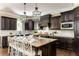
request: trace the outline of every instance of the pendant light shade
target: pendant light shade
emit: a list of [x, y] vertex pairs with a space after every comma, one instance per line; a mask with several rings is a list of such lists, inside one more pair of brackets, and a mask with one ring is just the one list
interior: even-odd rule
[[40, 19], [41, 13], [42, 12], [38, 11], [37, 3], [35, 6], [35, 10], [33, 12], [33, 19], [37, 21], [41, 20]]
[[24, 3], [24, 10], [23, 15], [20, 15], [20, 19], [23, 21], [26, 21], [27, 20], [26, 11], [26, 3]]

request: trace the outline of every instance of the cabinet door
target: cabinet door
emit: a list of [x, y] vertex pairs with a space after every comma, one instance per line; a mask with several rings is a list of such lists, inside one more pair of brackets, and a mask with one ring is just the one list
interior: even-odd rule
[[4, 30], [5, 28], [5, 22], [4, 18], [2, 18], [1, 23], [1, 30]]
[[29, 30], [34, 30], [34, 22], [31, 20], [28, 21]]
[[34, 30], [34, 21], [31, 20], [27, 20], [29, 21], [25, 23], [25, 30]]
[[79, 17], [76, 17], [75, 20], [75, 27], [74, 25], [75, 29], [75, 37], [79, 37]]
[[3, 16], [1, 19], [1, 29], [4, 30], [9, 30], [9, 19], [8, 18]]
[[46, 14], [48, 15], [41, 16], [39, 24], [39, 26], [47, 27], [49, 22], [51, 18], [51, 15], [50, 14]]
[[61, 13], [61, 21], [64, 22], [68, 21], [68, 19], [69, 17], [67, 12], [63, 12], [65, 13]]
[[69, 16], [68, 13], [65, 13], [64, 16], [64, 21], [68, 21], [69, 20]]
[[25, 22], [25, 30], [29, 30], [28, 22]]
[[67, 41], [67, 49], [69, 50], [73, 50], [73, 45], [74, 37], [73, 39], [69, 39], [65, 40]]
[[50, 14], [46, 14], [48, 15], [41, 16], [40, 20], [41, 22], [45, 22], [48, 23], [51, 16]]
[[79, 7], [78, 7], [74, 9], [74, 17], [79, 17]]
[[65, 47], [66, 43], [66, 42], [64, 38], [60, 38], [59, 41], [60, 45], [59, 43], [60, 47], [61, 48], [65, 48], [66, 46]]
[[79, 55], [79, 38], [75, 38], [74, 42], [73, 43], [73, 50], [78, 57]]
[[[51, 42], [53, 43], [50, 43], [46, 45], [42, 46], [42, 56], [56, 56], [56, 42]], [[52, 54], [52, 52], [53, 52], [53, 53]]]
[[77, 15], [75, 18], [75, 23], [74, 21], [75, 25], [74, 28], [75, 26], [75, 31], [74, 29], [75, 33], [75, 39], [73, 43], [73, 49], [77, 56], [78, 55], [79, 57], [79, 17]]
[[8, 47], [8, 41], [7, 36], [3, 36], [2, 39], [2, 46], [3, 48]]
[[60, 29], [60, 17], [52, 17], [51, 20], [51, 24], [50, 22], [51, 26], [50, 29]]
[[74, 21], [74, 11], [73, 10], [68, 13], [69, 19], [68, 17], [69, 20], [67, 21]]
[[73, 43], [74, 39], [70, 38], [58, 38], [58, 40], [57, 44], [58, 42], [57, 47], [60, 48], [61, 48], [69, 50], [73, 50]]
[[10, 23], [9, 24], [10, 30], [16, 30], [16, 22], [17, 24], [16, 19], [11, 18], [9, 19]]
[[1, 19], [1, 29], [4, 30], [16, 30], [16, 20], [17, 19], [13, 18], [2, 16]]
[[69, 11], [61, 13], [61, 21], [63, 22], [74, 21], [74, 11], [72, 10]]
[[10, 30], [10, 21], [8, 17], [6, 21], [5, 19], [6, 22], [5, 23], [5, 30]]

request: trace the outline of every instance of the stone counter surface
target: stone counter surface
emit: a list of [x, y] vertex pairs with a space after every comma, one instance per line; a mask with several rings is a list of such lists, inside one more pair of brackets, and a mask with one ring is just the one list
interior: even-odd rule
[[61, 35], [63, 36], [59, 35], [56, 35], [52, 36], [54, 35], [50, 35], [40, 34], [34, 34], [32, 35], [39, 36], [44, 36], [48, 37], [46, 36], [53, 37], [58, 37], [69, 38], [74, 39], [74, 36], [69, 36]]
[[39, 47], [47, 44], [53, 42], [57, 40], [58, 39], [52, 39], [48, 38], [38, 37], [38, 39], [37, 37], [35, 41], [30, 44], [35, 47]]
[[[29, 44], [35, 47], [39, 47], [47, 44], [53, 42], [57, 40], [57, 39], [48, 38], [38, 37], [33, 37], [29, 42], [26, 37], [19, 37], [15, 38], [13, 37], [9, 37], [9, 39], [13, 39], [12, 38], [19, 42], [26, 43], [28, 42]], [[18, 41], [18, 39], [19, 39], [19, 40]]]
[[[29, 39], [32, 39], [29, 41], [27, 37], [8, 37], [8, 41], [9, 41], [9, 47], [11, 47], [12, 50], [14, 49], [17, 50], [23, 53], [24, 55], [32, 56], [32, 55], [36, 55], [37, 57], [38, 55], [43, 55], [44, 57], [45, 55], [49, 55], [50, 56], [50, 55], [56, 55], [56, 48], [55, 48], [55, 42], [57, 39], [43, 38], [43, 37], [33, 37]], [[12, 54], [15, 53], [13, 51], [11, 52]], [[44, 48], [44, 47], [47, 47], [47, 48]], [[53, 51], [53, 53], [50, 52]], [[45, 52], [47, 52], [46, 54]], [[32, 41], [31, 41], [32, 40]], [[28, 48], [28, 49], [27, 49]], [[45, 51], [46, 50], [46, 51]]]

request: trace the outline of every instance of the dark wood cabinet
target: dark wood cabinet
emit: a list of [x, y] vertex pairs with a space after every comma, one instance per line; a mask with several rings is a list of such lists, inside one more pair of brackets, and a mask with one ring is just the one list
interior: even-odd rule
[[4, 48], [8, 47], [8, 40], [7, 36], [3, 36], [2, 39], [2, 47]]
[[79, 35], [79, 17], [76, 17], [75, 20], [74, 24], [75, 26], [74, 25], [75, 33], [75, 37], [78, 37]]
[[41, 18], [39, 24], [40, 29], [43, 29], [43, 27], [47, 27], [48, 25], [49, 29], [60, 29], [60, 16], [52, 17], [51, 18], [51, 14], [46, 14], [48, 15], [41, 16]]
[[4, 19], [2, 20], [1, 20], [0, 24], [1, 22], [1, 30], [5, 29], [5, 25], [4, 27], [5, 23]]
[[51, 14], [49, 14], [41, 16], [39, 24], [40, 29], [42, 26], [42, 28], [45, 27], [49, 26], [50, 27], [48, 24], [49, 23], [51, 18]]
[[57, 17], [51, 17], [51, 18], [50, 25], [51, 23], [50, 29], [60, 29], [60, 16], [55, 16]]
[[74, 9], [74, 28], [75, 38], [78, 38], [79, 36], [79, 7], [78, 7]]
[[73, 50], [73, 45], [74, 37], [73, 39], [71, 38], [60, 38], [62, 37], [58, 38], [57, 44], [57, 48], [60, 48], [69, 50]]
[[73, 43], [73, 49], [77, 56], [78, 55], [79, 57], [79, 16], [75, 16], [75, 19], [74, 26], [75, 24], [74, 29], [75, 29], [74, 32], [75, 36], [74, 34], [75, 38], [75, 39]]
[[73, 50], [75, 53], [75, 54], [79, 56], [79, 6], [75, 8], [74, 11], [74, 34], [75, 38], [73, 44]]
[[9, 30], [9, 19], [6, 18], [8, 17], [3, 17], [2, 15], [1, 20], [1, 30]]
[[37, 47], [33, 46], [33, 47], [35, 50], [35, 55], [38, 56], [39, 56], [39, 52], [37, 51], [41, 50], [42, 52], [42, 56], [56, 56], [56, 41], [52, 42], [51, 42], [41, 46]]
[[13, 18], [2, 16], [1, 19], [1, 30], [16, 30], [17, 22], [18, 21], [14, 18]]
[[28, 22], [26, 20], [25, 25], [25, 30], [29, 30]]
[[41, 35], [41, 37], [50, 38], [57, 39], [56, 44], [56, 48], [69, 50], [73, 51], [73, 46], [74, 38], [64, 37], [59, 36], [61, 37], [58, 36], [53, 36], [55, 37], [51, 36], [47, 36], [43, 35], [45, 36]]
[[61, 22], [65, 22], [74, 21], [74, 11], [72, 10], [64, 12], [61, 13]]
[[31, 20], [26, 21], [25, 24], [25, 30], [34, 30], [34, 21], [30, 19]]
[[16, 19], [11, 18], [10, 23], [10, 30], [16, 30], [16, 25], [17, 27], [16, 23], [17, 25]]
[[74, 21], [74, 10], [70, 10], [72, 11], [69, 11], [69, 16], [68, 14], [69, 18], [68, 17], [69, 20], [67, 21]]
[[56, 56], [56, 42], [52, 42], [52, 43], [45, 45], [42, 47], [42, 56]]
[[79, 17], [79, 6], [75, 8], [74, 11], [74, 17]]

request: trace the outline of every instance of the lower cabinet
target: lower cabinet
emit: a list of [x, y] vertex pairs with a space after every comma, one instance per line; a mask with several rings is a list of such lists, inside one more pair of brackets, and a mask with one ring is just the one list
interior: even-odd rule
[[8, 47], [8, 41], [7, 36], [3, 36], [2, 39], [2, 47], [4, 48]]
[[56, 56], [56, 42], [55, 42], [48, 44], [42, 47], [42, 56]]
[[73, 43], [73, 39], [69, 38], [59, 38], [56, 44], [58, 45], [55, 47], [60, 48], [61, 48], [69, 50], [73, 50], [73, 45], [72, 47]]
[[56, 42], [56, 48], [60, 48], [69, 50], [73, 50], [73, 46], [74, 38], [62, 37], [55, 37], [45, 36], [41, 36], [43, 37], [47, 38], [45, 37], [49, 38], [58, 39]]

